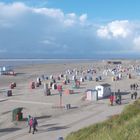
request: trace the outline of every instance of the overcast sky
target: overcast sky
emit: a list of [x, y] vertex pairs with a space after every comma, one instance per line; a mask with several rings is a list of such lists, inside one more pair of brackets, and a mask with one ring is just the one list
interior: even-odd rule
[[140, 57], [140, 0], [22, 0], [0, 0], [0, 58], [114, 58], [125, 58]]

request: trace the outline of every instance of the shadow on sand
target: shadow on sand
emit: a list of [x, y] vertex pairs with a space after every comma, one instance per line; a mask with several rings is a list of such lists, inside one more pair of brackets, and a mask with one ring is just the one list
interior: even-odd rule
[[52, 127], [48, 128], [48, 131], [55, 131], [63, 129], [67, 129], [69, 127], [65, 126], [55, 126], [57, 127]]
[[14, 94], [11, 96], [20, 96], [25, 94]]
[[21, 75], [25, 75], [27, 73], [16, 73], [17, 76]]
[[7, 99], [2, 99], [4, 100], [0, 100], [0, 102], [3, 102], [9, 100]]
[[1, 115], [3, 115], [13, 112], [11, 111], [5, 111], [7, 112], [2, 112]]
[[0, 129], [0, 132], [13, 132], [21, 129], [19, 128], [3, 128], [5, 129]]
[[116, 92], [115, 95], [119, 95], [119, 94], [123, 95], [127, 95], [131, 93], [129, 92], [118, 92], [120, 93]]
[[35, 118], [37, 119], [44, 119], [52, 117], [51, 115], [44, 115], [46, 116], [41, 116]]
[[[129, 92], [118, 92], [120, 93], [117, 92], [113, 93], [115, 92], [111, 92], [111, 95], [115, 96], [113, 95], [119, 95], [119, 94], [123, 95], [127, 95], [131, 93]], [[109, 99], [110, 95], [102, 98], [98, 98], [98, 100], [107, 99]]]
[[53, 124], [47, 124], [40, 126], [43, 127], [48, 127], [57, 125], [59, 123], [55, 123]]

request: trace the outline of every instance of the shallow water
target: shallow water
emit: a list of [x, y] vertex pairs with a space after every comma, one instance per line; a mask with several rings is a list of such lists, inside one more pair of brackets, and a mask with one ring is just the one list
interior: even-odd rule
[[20, 66], [27, 65], [42, 64], [49, 64], [54, 63], [52, 64], [61, 63], [70, 63], [85, 62], [94, 61], [96, 60], [88, 59], [0, 59], [0, 66]]

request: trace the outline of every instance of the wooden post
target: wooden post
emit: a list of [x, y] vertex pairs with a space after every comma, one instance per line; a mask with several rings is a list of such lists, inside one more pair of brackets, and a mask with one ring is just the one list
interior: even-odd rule
[[60, 107], [62, 107], [62, 91], [59, 92], [60, 98]]

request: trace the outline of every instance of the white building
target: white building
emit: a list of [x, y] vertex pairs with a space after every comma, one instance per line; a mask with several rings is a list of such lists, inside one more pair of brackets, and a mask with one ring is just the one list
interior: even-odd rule
[[97, 101], [98, 99], [98, 94], [97, 90], [93, 89], [95, 90], [89, 89], [86, 91], [86, 100], [93, 101]]
[[95, 88], [98, 92], [98, 98], [103, 98], [111, 95], [111, 85], [106, 83], [104, 84], [102, 84], [95, 87]]
[[11, 72], [13, 72], [13, 70], [11, 66], [0, 66], [0, 75], [7, 74]]

